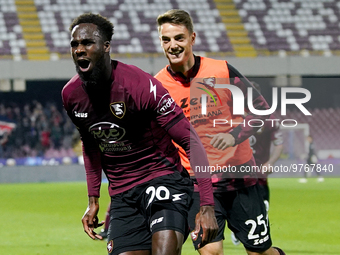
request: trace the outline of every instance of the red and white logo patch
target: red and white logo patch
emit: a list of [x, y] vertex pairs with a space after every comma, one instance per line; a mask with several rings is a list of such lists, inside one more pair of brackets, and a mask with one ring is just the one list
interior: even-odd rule
[[113, 241], [113, 240], [112, 240], [108, 242], [107, 245], [107, 249], [108, 253], [111, 253], [113, 249], [114, 246]]

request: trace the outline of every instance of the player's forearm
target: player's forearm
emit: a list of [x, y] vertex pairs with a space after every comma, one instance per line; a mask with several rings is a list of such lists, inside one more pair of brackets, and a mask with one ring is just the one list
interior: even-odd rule
[[88, 196], [91, 197], [100, 197], [101, 178], [101, 171], [103, 170], [99, 169], [101, 170], [97, 170], [95, 173], [86, 171], [87, 186], [88, 192]]
[[92, 205], [98, 205], [99, 203], [99, 197], [95, 196], [89, 196], [89, 200], [88, 198], [89, 204], [88, 202], [89, 207]]
[[[266, 115], [260, 116], [252, 114], [248, 114], [242, 122], [241, 124], [234, 128], [229, 132], [235, 139], [235, 145], [240, 144], [251, 136], [255, 134], [263, 124], [268, 119], [270, 115]], [[250, 123], [251, 125], [248, 124]]]
[[94, 196], [95, 197], [99, 197], [100, 195], [100, 191], [102, 175], [101, 158], [99, 151], [97, 150], [86, 148], [83, 144], [83, 153], [84, 163], [86, 174], [87, 183], [88, 195], [90, 197]]
[[[235, 68], [232, 65], [228, 64], [229, 71], [230, 77], [230, 82], [239, 88], [243, 92], [244, 98], [244, 105], [247, 106], [249, 97], [248, 92], [248, 88], [251, 88], [252, 93], [251, 102], [254, 109], [262, 111], [270, 109], [269, 108], [268, 104], [262, 95], [256, 90], [245, 76], [244, 76]], [[253, 113], [246, 107], [245, 109], [247, 113], [246, 117], [239, 125], [229, 132], [235, 139], [235, 145], [239, 144], [247, 139], [252, 135], [254, 135], [263, 124], [265, 120], [269, 118], [270, 114], [264, 115], [256, 115]]]
[[[209, 164], [207, 156], [204, 148], [196, 132], [187, 119], [184, 118], [181, 120], [168, 130], [169, 133], [173, 140], [184, 149], [190, 161], [190, 165], [194, 172], [197, 180], [201, 201], [201, 206], [206, 205], [214, 205], [213, 192], [210, 171], [206, 169], [208, 169]], [[206, 171], [201, 171], [204, 169]]]
[[268, 164], [272, 165], [276, 163], [275, 162], [279, 159], [283, 149], [283, 144], [278, 145], [274, 146], [273, 150], [270, 157], [268, 161]]

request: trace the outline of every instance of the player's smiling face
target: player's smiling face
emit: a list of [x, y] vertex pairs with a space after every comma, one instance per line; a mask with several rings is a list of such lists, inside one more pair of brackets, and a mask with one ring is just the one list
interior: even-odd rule
[[105, 43], [99, 33], [95, 24], [85, 23], [77, 25], [73, 29], [71, 35], [71, 40], [70, 44], [72, 57], [76, 66], [77, 72], [80, 74], [87, 75], [91, 74], [93, 70], [97, 66], [101, 64], [100, 61], [104, 61], [103, 55], [107, 49], [107, 43]]
[[162, 48], [171, 65], [186, 65], [192, 55], [193, 55], [192, 48], [195, 42], [195, 33], [190, 34], [187, 28], [183, 25], [179, 25], [167, 23], [165, 23], [160, 26], [159, 30], [159, 34]]

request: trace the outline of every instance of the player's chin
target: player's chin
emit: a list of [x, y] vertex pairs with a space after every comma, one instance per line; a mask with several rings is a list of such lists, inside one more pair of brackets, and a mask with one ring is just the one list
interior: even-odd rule
[[182, 64], [183, 60], [182, 56], [180, 56], [170, 55], [168, 58], [170, 63], [173, 64], [178, 64], [176, 65], [181, 64]]

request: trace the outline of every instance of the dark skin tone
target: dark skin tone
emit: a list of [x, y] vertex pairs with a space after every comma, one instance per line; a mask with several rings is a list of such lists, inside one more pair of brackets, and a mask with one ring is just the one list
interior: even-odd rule
[[[105, 81], [109, 85], [112, 71], [110, 55], [110, 42], [103, 40], [95, 24], [85, 23], [74, 27], [71, 34], [71, 54], [75, 64], [78, 73], [84, 81], [94, 79], [90, 86], [96, 86], [95, 77], [99, 77], [101, 81]], [[163, 230], [152, 234], [152, 255], [174, 255], [181, 254], [181, 249], [184, 238], [183, 234], [173, 230]], [[195, 232], [199, 233], [200, 227], [203, 228], [202, 244], [209, 242], [217, 235], [218, 228], [214, 213], [214, 206], [202, 206], [196, 218], [196, 227]], [[99, 210], [99, 199], [96, 197], [89, 197], [89, 204], [82, 218], [82, 222], [84, 230], [91, 239], [101, 239], [103, 238], [94, 231], [97, 227], [102, 226], [104, 222], [99, 222], [97, 215]], [[130, 251], [122, 253], [124, 255], [144, 255], [151, 254], [150, 250], [140, 250], [138, 251]], [[93, 75], [97, 73], [100, 75]]]

